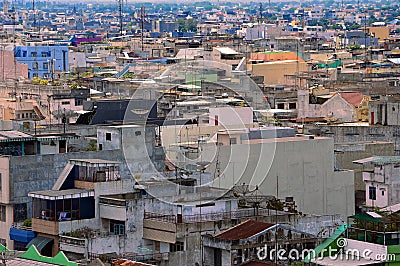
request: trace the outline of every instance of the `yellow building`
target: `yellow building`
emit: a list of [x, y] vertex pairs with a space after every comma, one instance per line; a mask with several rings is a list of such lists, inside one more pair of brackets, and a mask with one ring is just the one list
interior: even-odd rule
[[367, 27], [366, 30], [367, 34], [372, 34], [374, 37], [379, 39], [379, 41], [384, 41], [384, 40], [389, 38], [389, 27], [385, 26], [374, 26], [372, 27]]
[[307, 70], [307, 63], [295, 60], [286, 60], [282, 61], [269, 62], [263, 63], [250, 65], [252, 72], [252, 76], [264, 76], [264, 85], [281, 85], [285, 84], [290, 85], [289, 82], [293, 83], [294, 79], [288, 79], [287, 77], [295, 74], [298, 72], [302, 72]]

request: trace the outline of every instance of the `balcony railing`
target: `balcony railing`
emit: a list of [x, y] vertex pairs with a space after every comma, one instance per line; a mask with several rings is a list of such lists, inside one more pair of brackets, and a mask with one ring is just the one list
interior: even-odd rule
[[351, 227], [349, 228], [348, 229], [348, 238], [351, 239], [382, 245], [399, 245], [400, 243], [400, 232], [388, 232], [369, 230], [361, 228]]
[[[258, 209], [246, 209], [237, 211], [212, 213], [191, 215], [167, 215], [148, 212], [145, 212], [144, 219], [155, 220], [172, 223], [191, 223], [207, 221], [214, 221], [236, 219], [260, 216], [266, 216], [275, 215], [275, 211], [273, 211], [266, 209], [262, 209], [256, 210]], [[278, 214], [278, 216], [284, 216], [287, 214]]]
[[116, 199], [104, 197], [100, 197], [99, 199], [99, 203], [102, 204], [110, 205], [119, 206], [123, 207], [126, 206], [126, 201], [121, 199]]
[[[145, 262], [158, 263], [162, 261], [167, 261], [169, 257], [169, 252], [164, 252], [166, 253], [159, 253], [139, 254], [134, 254], [130, 253], [122, 254], [123, 255], [119, 256], [125, 260], [140, 262], [147, 263]], [[99, 254], [89, 253], [88, 256], [90, 260], [93, 260], [102, 257], [106, 262], [111, 263], [116, 260], [118, 260], [118, 258], [111, 256], [103, 255], [103, 256]]]
[[32, 231], [32, 227], [30, 226], [24, 226], [20, 223], [13, 223], [12, 225], [12, 229], [13, 228], [21, 230]]
[[59, 239], [59, 243], [62, 244], [66, 244], [76, 246], [80, 246], [85, 247], [86, 243], [86, 240], [83, 238], [78, 238], [69, 236], [65, 236], [61, 235]]

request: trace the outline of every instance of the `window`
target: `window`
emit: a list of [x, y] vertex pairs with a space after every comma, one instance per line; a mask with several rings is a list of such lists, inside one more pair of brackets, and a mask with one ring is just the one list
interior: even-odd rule
[[106, 141], [111, 141], [111, 133], [106, 133]]
[[124, 235], [125, 233], [125, 223], [122, 221], [120, 221], [110, 220], [110, 234], [115, 235]]
[[37, 52], [31, 52], [31, 57], [36, 57], [37, 56]]
[[33, 67], [33, 69], [38, 69], [38, 62], [34, 62]]
[[0, 193], [2, 189], [2, 175], [0, 172]]
[[0, 205], [0, 220], [1, 222], [5, 222], [6, 220], [6, 206], [4, 205]]
[[41, 55], [43, 57], [47, 57], [48, 55], [48, 53], [46, 52], [42, 52]]
[[383, 197], [385, 195], [385, 191], [383, 190], [381, 192]]
[[218, 126], [219, 122], [218, 119], [218, 115], [215, 115], [214, 125], [217, 126]]
[[99, 150], [102, 150], [103, 147], [102, 144], [99, 144]]
[[44, 63], [43, 64], [43, 69], [47, 70], [48, 68], [48, 63], [46, 62]]
[[277, 109], [284, 109], [284, 103], [278, 103], [277, 105]]
[[75, 99], [75, 106], [78, 106], [83, 105], [83, 100], [81, 99]]
[[237, 144], [237, 139], [235, 138], [230, 138], [230, 144]]
[[70, 103], [70, 101], [62, 101], [61, 104], [64, 105], [69, 105]]
[[289, 103], [289, 109], [296, 109], [296, 103]]
[[372, 200], [376, 200], [376, 187], [370, 186], [369, 189], [369, 199]]
[[174, 244], [170, 244], [170, 252], [184, 251], [184, 242], [178, 241]]

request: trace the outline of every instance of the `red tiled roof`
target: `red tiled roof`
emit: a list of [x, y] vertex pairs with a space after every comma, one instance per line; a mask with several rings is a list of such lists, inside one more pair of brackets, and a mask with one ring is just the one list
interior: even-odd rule
[[359, 106], [363, 99], [363, 94], [359, 92], [338, 92], [342, 98], [355, 107]]
[[232, 241], [233, 240], [246, 239], [269, 228], [273, 226], [275, 224], [262, 222], [252, 220], [248, 220], [223, 232], [214, 236], [216, 238], [228, 240]]

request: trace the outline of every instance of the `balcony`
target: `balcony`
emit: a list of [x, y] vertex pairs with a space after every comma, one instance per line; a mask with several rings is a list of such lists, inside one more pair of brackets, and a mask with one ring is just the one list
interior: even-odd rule
[[364, 183], [365, 181], [376, 182], [384, 183], [384, 176], [381, 174], [379, 174], [371, 172], [363, 172], [362, 175]]
[[32, 230], [35, 232], [52, 235], [57, 235], [59, 234], [59, 230], [58, 223], [57, 221], [45, 220], [46, 219], [33, 218], [32, 221]]
[[103, 218], [115, 220], [124, 221], [127, 219], [126, 210], [126, 201], [123, 199], [116, 198], [110, 197], [100, 197], [99, 202], [100, 213], [100, 217]]
[[79, 254], [85, 254], [87, 246], [87, 240], [83, 238], [78, 238], [69, 236], [65, 236], [61, 235], [59, 239], [60, 249], [60, 250], [74, 253]]
[[193, 223], [200, 222], [215, 221], [235, 219], [249, 218], [259, 216], [266, 216], [275, 215], [275, 212], [267, 209], [259, 209], [252, 208], [248, 209], [242, 209], [237, 211], [227, 212], [222, 212], [210, 213], [191, 215], [168, 215], [146, 212], [145, 214], [144, 220], [156, 220], [171, 223]]
[[23, 243], [28, 243], [36, 236], [35, 232], [32, 231], [32, 227], [28, 227], [13, 223], [12, 227], [10, 229], [9, 235], [11, 240], [17, 241]]

